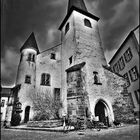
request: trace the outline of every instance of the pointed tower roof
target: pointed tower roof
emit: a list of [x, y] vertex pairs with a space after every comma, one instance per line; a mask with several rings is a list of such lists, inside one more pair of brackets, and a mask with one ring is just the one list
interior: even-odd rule
[[84, 11], [88, 12], [86, 6], [84, 2], [84, 0], [69, 0], [68, 7], [68, 11], [66, 12], [69, 12], [72, 6], [73, 6]]
[[20, 52], [24, 49], [31, 48], [37, 51], [37, 54], [39, 54], [39, 50], [37, 44], [34, 33], [32, 32], [28, 39], [27, 39], [22, 47], [21, 46]]

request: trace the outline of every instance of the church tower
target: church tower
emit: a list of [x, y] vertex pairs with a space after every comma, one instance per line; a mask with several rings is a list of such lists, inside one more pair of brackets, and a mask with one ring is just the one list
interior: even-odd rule
[[[22, 111], [21, 117], [22, 121], [27, 122], [29, 118], [29, 115], [31, 115], [31, 95], [35, 93], [35, 89], [36, 75], [36, 58], [39, 53], [39, 51], [34, 34], [35, 33], [32, 33], [21, 48], [20, 50], [21, 54], [20, 62], [18, 68], [17, 74], [16, 85], [21, 85], [20, 89], [18, 93], [19, 100], [22, 104], [22, 108], [23, 112]], [[27, 113], [28, 115], [25, 114]]]
[[[99, 32], [98, 25], [99, 18], [93, 14], [89, 13], [83, 0], [69, 0], [67, 14], [65, 18], [59, 28], [61, 32], [62, 38], [62, 100], [66, 102], [64, 102], [64, 109], [62, 113], [67, 113], [71, 116], [84, 116], [82, 115], [88, 116], [91, 112], [95, 117], [95, 111], [94, 109], [96, 101], [101, 98], [106, 96], [101, 91], [105, 85], [102, 84], [106, 82], [106, 76], [105, 78], [104, 70], [102, 65], [106, 65], [107, 64], [101, 44], [101, 40]], [[82, 102], [84, 97], [85, 102]], [[84, 107], [81, 106], [84, 105]]]

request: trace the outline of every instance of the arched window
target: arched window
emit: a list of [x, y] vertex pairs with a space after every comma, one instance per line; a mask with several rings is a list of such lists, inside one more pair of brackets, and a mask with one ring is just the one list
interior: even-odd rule
[[92, 28], [91, 23], [88, 19], [85, 18], [84, 21], [84, 25], [88, 27]]
[[48, 86], [50, 86], [50, 74], [43, 73], [41, 76], [41, 85]]
[[69, 23], [67, 23], [65, 29], [65, 34], [68, 32], [69, 28]]

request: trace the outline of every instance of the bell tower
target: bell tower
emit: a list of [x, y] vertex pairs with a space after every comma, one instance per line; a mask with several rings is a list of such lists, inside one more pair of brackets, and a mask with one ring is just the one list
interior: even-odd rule
[[[61, 32], [62, 44], [62, 97], [65, 102], [64, 104], [65, 110], [64, 112], [67, 112], [68, 102], [70, 101], [68, 98], [68, 92], [70, 84], [68, 84], [69, 79], [68, 78], [68, 71], [74, 72], [75, 70], [79, 69], [79, 70], [83, 69], [84, 71], [84, 75], [85, 75], [84, 79], [86, 79], [84, 86], [83, 86], [86, 93], [94, 95], [93, 94], [93, 87], [92, 85], [94, 77], [94, 73], [96, 73], [98, 77], [100, 77], [105, 74], [102, 65], [106, 65], [107, 64], [101, 44], [101, 40], [99, 32], [98, 24], [99, 18], [93, 14], [89, 13], [84, 2], [84, 0], [69, 0], [68, 5], [67, 15], [65, 17], [59, 28]], [[77, 89], [74, 90], [76, 91], [72, 91], [76, 96], [77, 92]], [[92, 99], [90, 103], [94, 101]], [[70, 89], [74, 89], [74, 86], [73, 88]], [[72, 84], [71, 87], [73, 86]], [[71, 101], [74, 102], [76, 101]]]

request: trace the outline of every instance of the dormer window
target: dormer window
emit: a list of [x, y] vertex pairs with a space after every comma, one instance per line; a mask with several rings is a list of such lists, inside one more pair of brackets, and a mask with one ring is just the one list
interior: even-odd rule
[[29, 52], [27, 61], [35, 62], [35, 54], [30, 53]]
[[70, 27], [69, 28], [69, 23], [67, 23], [65, 29], [65, 35], [67, 33]]
[[55, 61], [56, 57], [56, 54], [55, 53], [51, 53], [50, 59], [54, 59]]
[[91, 23], [88, 19], [85, 18], [84, 21], [84, 25], [90, 28], [92, 28]]

